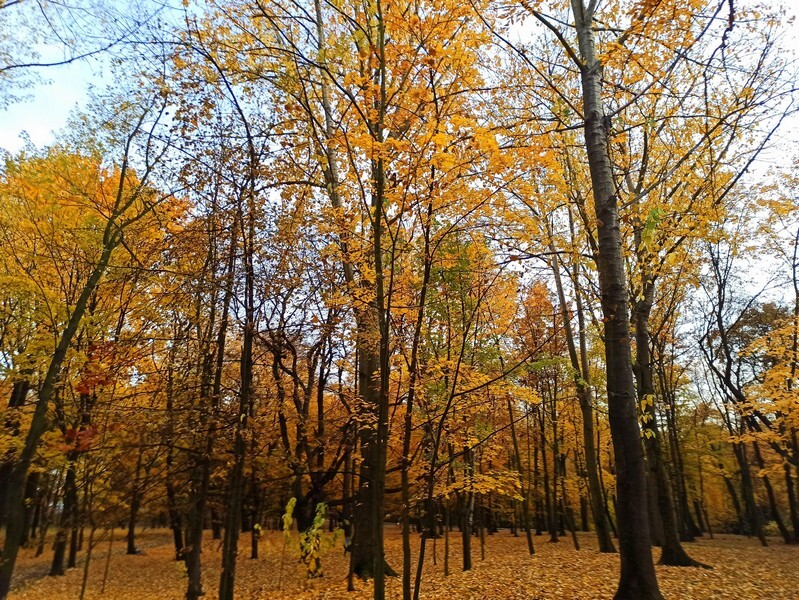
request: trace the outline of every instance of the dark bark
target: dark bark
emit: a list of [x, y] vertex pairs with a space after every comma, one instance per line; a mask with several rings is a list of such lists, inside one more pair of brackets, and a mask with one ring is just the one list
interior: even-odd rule
[[635, 304], [635, 327], [636, 353], [635, 372], [638, 383], [637, 389], [639, 402], [643, 407], [644, 430], [649, 472], [649, 485], [655, 499], [660, 528], [662, 551], [659, 563], [670, 566], [703, 567], [707, 566], [692, 559], [682, 547], [671, 485], [664, 460], [655, 406], [655, 396], [649, 327], [649, 322], [655, 291], [655, 284], [649, 273], [648, 266], [649, 257], [644, 250], [640, 230], [637, 228], [635, 240], [638, 251], [638, 265], [641, 277], [642, 292]]
[[63, 508], [61, 516], [61, 520], [54, 544], [54, 555], [49, 575], [53, 576], [65, 575], [65, 561], [69, 535], [72, 530], [77, 508], [77, 480], [75, 464], [73, 455], [68, 463], [63, 490]]
[[585, 456], [585, 468], [589, 491], [589, 499], [599, 545], [600, 552], [615, 554], [616, 550], [611, 537], [611, 533], [602, 503], [602, 493], [594, 434], [593, 392], [591, 388], [587, 346], [585, 320], [582, 296], [578, 287], [579, 267], [574, 266], [573, 283], [575, 290], [575, 300], [577, 309], [579, 344], [579, 358], [567, 309], [565, 293], [560, 274], [560, 266], [552, 245], [553, 255], [551, 263], [558, 296], [566, 341], [582, 418], [583, 445]]
[[236, 562], [238, 553], [239, 519], [241, 514], [244, 489], [244, 470], [247, 447], [245, 436], [252, 410], [253, 376], [253, 345], [255, 333], [255, 274], [254, 270], [255, 218], [255, 175], [256, 161], [252, 140], [247, 127], [250, 156], [250, 186], [246, 194], [246, 207], [239, 206], [240, 227], [242, 234], [245, 275], [245, 290], [244, 307], [245, 317], [240, 360], [240, 381], [239, 400], [234, 429], [233, 464], [229, 475], [222, 554], [222, 568], [219, 587], [219, 600], [234, 600]]
[[[408, 369], [409, 382], [406, 402], [403, 435], [403, 450], [401, 468], [402, 508], [403, 563], [402, 580], [403, 600], [412, 600], [411, 575], [410, 518], [410, 493], [409, 472], [411, 461], [411, 440], [413, 429], [413, 412], [419, 368], [418, 354], [422, 338], [427, 292], [430, 279], [432, 264], [432, 258], [430, 244], [430, 237], [432, 222], [433, 203], [428, 203], [427, 212], [427, 222], [424, 226], [424, 263], [422, 280], [418, 297], [418, 306]], [[419, 556], [420, 563], [423, 557]]]
[[126, 554], [133, 555], [140, 553], [135, 544], [135, 529], [137, 522], [138, 514], [141, 504], [141, 499], [142, 493], [140, 488], [141, 484], [140, 478], [143, 460], [143, 452], [144, 454], [143, 444], [139, 443], [138, 456], [131, 491], [131, 497], [128, 520], [127, 543]]
[[676, 403], [673, 385], [669, 385], [663, 356], [665, 352], [661, 350], [656, 358], [660, 381], [661, 394], [667, 403], [666, 416], [666, 425], [671, 459], [674, 471], [675, 489], [677, 496], [677, 506], [681, 541], [693, 542], [697, 536], [702, 536], [702, 527], [695, 522], [691, 512], [686, 481], [685, 468], [676, 419]]
[[[187, 572], [187, 583], [186, 600], [198, 600], [203, 594], [201, 558], [204, 521], [210, 488], [211, 460], [219, 418], [219, 408], [222, 390], [222, 378], [230, 308], [233, 296], [233, 288], [238, 244], [239, 220], [235, 219], [231, 230], [228, 253], [223, 281], [224, 289], [220, 318], [214, 348], [209, 338], [200, 347], [199, 374], [199, 408], [197, 416], [197, 425], [203, 424], [205, 441], [193, 459], [194, 463], [191, 471], [185, 542], [183, 550]], [[213, 506], [210, 510], [214, 539], [221, 538], [220, 523]], [[211, 333], [215, 327], [215, 314], [213, 307], [207, 330]], [[214, 245], [209, 248], [209, 262], [213, 265]]]
[[39, 484], [40, 476], [40, 472], [31, 472], [28, 477], [24, 494], [25, 502], [25, 516], [23, 528], [23, 536], [21, 542], [22, 547], [27, 547], [31, 537], [35, 536], [34, 519], [39, 504], [37, 500], [40, 495]]
[[7, 522], [5, 541], [0, 559], [0, 600], [6, 600], [10, 589], [12, 575], [24, 532], [24, 489], [28, 473], [41, 439], [49, 427], [48, 409], [57, 387], [67, 353], [84, 317], [90, 299], [94, 294], [107, 268], [114, 250], [122, 241], [125, 228], [145, 216], [152, 208], [152, 203], [148, 201], [145, 211], [132, 216], [125, 217], [144, 190], [152, 168], [158, 161], [158, 157], [148, 157], [147, 166], [138, 173], [138, 183], [133, 190], [129, 189], [129, 151], [150, 109], [140, 114], [132, 129], [125, 137], [124, 154], [119, 168], [112, 208], [103, 228], [101, 245], [98, 249], [99, 254], [76, 300], [65, 327], [61, 333], [38, 392], [37, 399], [23, 447], [7, 480], [6, 514]]
[[[543, 534], [543, 530], [545, 525], [544, 520], [544, 509], [542, 497], [540, 490], [540, 479], [539, 444], [536, 442], [533, 453], [533, 488], [536, 492], [535, 501], [535, 522], [536, 530], [535, 535], [539, 536]], [[532, 436], [532, 430], [528, 424], [528, 436]]]
[[[361, 577], [374, 577], [374, 600], [383, 600], [385, 593], [385, 576], [397, 574], [385, 563], [383, 543], [383, 498], [387, 452], [388, 415], [389, 333], [383, 259], [384, 206], [386, 187], [385, 159], [381, 155], [371, 161], [371, 258], [375, 279], [373, 284], [356, 280], [354, 268], [348, 253], [348, 234], [343, 234], [339, 241], [343, 253], [342, 267], [347, 284], [353, 286], [369, 286], [374, 299], [370, 306], [356, 306], [358, 386], [361, 395], [363, 416], [370, 424], [359, 429], [361, 456], [358, 493], [353, 513], [353, 533], [351, 547], [351, 572]], [[373, 44], [379, 60], [372, 79], [379, 93], [366, 124], [373, 139], [379, 144], [384, 143], [387, 100], [387, 67], [385, 53], [385, 26], [381, 6], [378, 2], [375, 18], [376, 36]], [[322, 169], [332, 207], [342, 208], [336, 153], [332, 145], [322, 142], [322, 150], [327, 156]], [[330, 86], [326, 71], [320, 78], [325, 137], [328, 141], [334, 137], [337, 124], [333, 113]], [[318, 53], [323, 57], [326, 49], [325, 21], [320, 0], [314, 1]]]
[[175, 550], [175, 560], [184, 560], [184, 545], [181, 513], [177, 504], [177, 497], [174, 480], [174, 456], [175, 452], [174, 443], [174, 371], [172, 363], [174, 359], [174, 352], [170, 352], [167, 376], [166, 395], [167, 427], [165, 438], [166, 450], [166, 486], [167, 504], [170, 526], [173, 536], [173, 542]]
[[558, 542], [558, 537], [556, 513], [556, 509], [550, 484], [550, 476], [549, 467], [547, 459], [544, 408], [544, 403], [541, 404], [539, 416], [539, 436], [541, 457], [543, 492], [543, 511], [546, 524], [546, 528], [550, 535], [550, 542]]
[[783, 466], [785, 476], [785, 480], [788, 499], [790, 520], [792, 525], [793, 533], [793, 539], [795, 543], [799, 543], [799, 503], [797, 503], [797, 498], [796, 483], [791, 471], [791, 466], [786, 463]]
[[[738, 533], [742, 534], [746, 533], [749, 534], [749, 527], [746, 521], [746, 516], [742, 508], [739, 497], [734, 484], [732, 480], [729, 476], [723, 475], [724, 482], [731, 499], [738, 523]], [[723, 464], [718, 465], [723, 469]]]
[[[16, 411], [23, 407], [25, 400], [30, 389], [30, 382], [26, 379], [20, 379], [13, 383], [8, 403], [8, 409], [4, 425], [7, 435], [14, 437], [18, 436], [20, 423]], [[0, 460], [0, 529], [5, 525], [6, 514], [9, 495], [9, 483], [16, 459], [14, 450], [9, 450]]]
[[733, 450], [739, 465], [741, 477], [741, 486], [742, 494], [746, 508], [746, 514], [751, 533], [757, 536], [763, 547], [768, 545], [763, 526], [763, 521], [760, 509], [756, 501], [754, 493], [754, 489], [748, 457], [744, 444], [740, 442], [733, 443]]
[[0, 600], [6, 600], [10, 590], [11, 578], [20, 546], [24, 536], [24, 517], [25, 513], [24, 490], [28, 472], [42, 436], [49, 427], [47, 414], [50, 402], [55, 392], [63, 363], [86, 310], [89, 300], [99, 283], [106, 269], [114, 250], [121, 240], [121, 235], [114, 220], [110, 220], [105, 229], [102, 252], [76, 303], [66, 327], [62, 333], [38, 393], [37, 401], [23, 448], [8, 477], [6, 488], [6, 535], [0, 562]]
[[532, 535], [529, 505], [529, 489], [525, 490], [524, 481], [524, 475], [522, 466], [521, 457], [515, 423], [516, 420], [511, 399], [508, 397], [507, 403], [515, 461], [516, 466], [519, 476], [519, 481], [522, 498], [522, 525], [525, 531], [529, 555], [533, 556], [535, 552]]
[[[387, 572], [384, 558], [379, 561], [374, 557], [383, 555], [382, 532], [383, 519], [382, 510], [382, 495], [385, 473], [381, 465], [381, 438], [385, 426], [371, 425], [359, 428], [359, 444], [361, 451], [361, 460], [358, 489], [353, 516], [353, 537], [351, 551], [352, 572], [360, 578], [382, 578]], [[359, 387], [362, 400], [368, 411], [372, 412], [371, 419], [380, 420], [378, 413], [382, 413], [382, 405], [388, 401], [381, 393], [380, 355], [374, 349], [375, 337], [379, 336], [374, 316], [363, 313], [358, 321], [360, 345], [358, 350], [359, 376]]]
[[579, 550], [580, 546], [576, 531], [574, 515], [568, 499], [565, 483], [566, 475], [566, 455], [561, 453], [559, 461], [560, 465], [561, 501], [561, 507], [565, 523], [570, 532], [575, 550]]
[[615, 599], [660, 600], [662, 596], [659, 591], [649, 539], [645, 467], [638, 422], [635, 389], [633, 378], [628, 305], [628, 293], [620, 227], [618, 204], [610, 154], [609, 128], [603, 104], [602, 65], [596, 54], [593, 26], [594, 16], [591, 11], [596, 3], [587, 8], [582, 0], [572, 0], [579, 51], [578, 67], [581, 75], [585, 142], [589, 165], [597, 224], [598, 255], [597, 260], [604, 327], [604, 338], [607, 379], [608, 413], [613, 442], [617, 477], [617, 507], [621, 569], [619, 584]]
[[[769, 478], [765, 472], [760, 476], [766, 490], [769, 503], [770, 515], [777, 525], [779, 532], [786, 544], [789, 544], [793, 542], [791, 534], [788, 530], [782, 517], [779, 510], [774, 491]], [[754, 452], [756, 463], [761, 472], [765, 470], [765, 463], [758, 444], [755, 440], [752, 444]]]
[[[472, 569], [472, 559], [471, 544], [475, 494], [470, 491], [465, 491], [458, 494], [460, 525], [462, 544], [463, 571], [468, 571]], [[464, 452], [465, 469], [464, 478], [468, 481], [473, 468], [470, 449], [466, 448]]]

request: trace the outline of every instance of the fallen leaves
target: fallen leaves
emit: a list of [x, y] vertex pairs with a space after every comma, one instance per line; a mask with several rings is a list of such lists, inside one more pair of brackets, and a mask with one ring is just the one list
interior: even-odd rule
[[[618, 578], [618, 555], [599, 554], [592, 533], [579, 533], [582, 549], [577, 552], [565, 538], [556, 544], [548, 543], [546, 537], [536, 537], [536, 556], [528, 556], [524, 536], [515, 537], [505, 531], [486, 537], [485, 560], [480, 560], [480, 539], [472, 539], [474, 570], [462, 573], [460, 534], [454, 530], [450, 535], [449, 577], [443, 576], [444, 539], [429, 542], [421, 595], [425, 600], [485, 599], [524, 600], [612, 598]], [[713, 571], [696, 568], [656, 567], [662, 592], [668, 600], [689, 599], [792, 600], [799, 598], [799, 547], [785, 545], [775, 540], [768, 548], [760, 547], [756, 539], [722, 534], [713, 540], [706, 538], [688, 546], [691, 556], [714, 567]], [[243, 534], [237, 569], [236, 597], [245, 600], [364, 600], [372, 596], [371, 584], [355, 580], [356, 592], [347, 592], [347, 559], [339, 546], [330, 548], [322, 557], [325, 578], [308, 580], [296, 552], [283, 552], [283, 535], [279, 532], [263, 532], [259, 560], [249, 560], [249, 536]], [[85, 599], [142, 600], [178, 600], [184, 597], [186, 579], [181, 563], [175, 563], [168, 530], [148, 530], [136, 538], [145, 555], [125, 556], [123, 544], [117, 544], [112, 553], [105, 593], [100, 592], [108, 547], [101, 543], [94, 549]], [[29, 549], [22, 554], [13, 600], [73, 600], [79, 597], [83, 568], [71, 569], [64, 577], [46, 577], [50, 554], [35, 559]], [[208, 534], [203, 553], [204, 579], [207, 597], [216, 597], [221, 553], [220, 542], [212, 540]], [[396, 526], [387, 526], [386, 550], [389, 563], [398, 571], [401, 566], [401, 539]], [[401, 579], [392, 577], [387, 583], [386, 598], [401, 599]], [[414, 548], [418, 545], [418, 535], [413, 537]]]

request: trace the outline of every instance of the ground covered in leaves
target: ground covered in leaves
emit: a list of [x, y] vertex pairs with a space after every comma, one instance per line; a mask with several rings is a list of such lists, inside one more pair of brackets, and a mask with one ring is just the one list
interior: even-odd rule
[[[525, 539], [504, 531], [485, 538], [485, 557], [482, 561], [479, 539], [473, 539], [474, 570], [462, 573], [460, 537], [456, 531], [450, 537], [450, 576], [444, 577], [444, 539], [435, 543], [435, 565], [432, 547], [429, 543], [421, 596], [426, 599], [595, 599], [612, 597], [618, 577], [618, 555], [600, 555], [592, 534], [578, 534], [582, 548], [577, 552], [568, 537], [556, 544], [548, 543], [546, 536], [535, 537], [536, 555], [529, 557]], [[768, 548], [761, 547], [756, 539], [721, 534], [712, 540], [706, 537], [685, 547], [696, 560], [712, 565], [714, 569], [657, 567], [661, 588], [667, 599], [738, 599], [799, 600], [799, 547], [787, 546], [774, 539]], [[262, 537], [259, 560], [249, 560], [249, 535], [242, 535], [236, 582], [237, 599], [336, 599], [359, 600], [372, 597], [369, 584], [356, 582], [356, 592], [347, 592], [347, 564], [341, 548], [341, 538], [327, 537], [322, 560], [324, 578], [307, 580], [296, 546], [296, 534], [288, 546], [282, 534], [270, 531]], [[183, 599], [186, 579], [182, 563], [175, 561], [168, 530], [144, 530], [136, 541], [143, 554], [128, 556], [119, 532], [109, 551], [107, 532], [99, 532], [88, 570], [85, 598], [122, 600]], [[32, 550], [24, 550], [19, 558], [11, 600], [78, 600], [84, 576], [83, 552], [79, 566], [61, 577], [47, 577], [51, 551], [36, 559]], [[222, 542], [208, 539], [203, 554], [204, 578], [208, 598], [216, 597]], [[389, 563], [399, 570], [401, 563], [401, 539], [397, 527], [388, 527], [386, 544]], [[401, 580], [390, 579], [386, 597], [401, 599]], [[414, 547], [418, 546], [418, 536], [414, 536]], [[107, 578], [102, 592], [107, 565]]]

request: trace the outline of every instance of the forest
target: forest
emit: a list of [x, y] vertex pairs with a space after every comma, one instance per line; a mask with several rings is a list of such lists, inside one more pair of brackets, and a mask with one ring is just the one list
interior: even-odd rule
[[799, 150], [793, 21], [777, 4], [721, 0], [189, 0], [180, 3], [0, 0], [0, 111], [19, 103], [50, 71], [72, 63], [102, 64], [102, 77], [51, 143], [0, 151], [0, 599], [285, 598], [616, 598], [796, 598], [799, 593]]

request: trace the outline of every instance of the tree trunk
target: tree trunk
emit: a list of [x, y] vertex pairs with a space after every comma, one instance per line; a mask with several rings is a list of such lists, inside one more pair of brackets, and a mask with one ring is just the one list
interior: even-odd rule
[[[381, 451], [377, 425], [364, 426], [359, 429], [359, 442], [361, 453], [358, 490], [353, 517], [353, 539], [351, 552], [352, 572], [360, 578], [376, 578], [376, 556], [383, 556], [382, 533], [382, 491], [385, 473], [380, 470]], [[379, 420], [378, 413], [385, 400], [382, 396], [380, 386], [380, 355], [373, 346], [377, 326], [375, 316], [363, 313], [359, 321], [359, 387], [363, 403], [372, 413], [371, 417]], [[380, 574], [393, 574], [382, 559], [379, 569]], [[372, 326], [365, 325], [371, 322]]]
[[751, 532], [757, 536], [763, 547], [768, 545], [763, 528], [762, 516], [754, 494], [754, 488], [751, 476], [751, 472], [745, 447], [743, 443], [739, 442], [733, 444], [734, 453], [738, 461], [741, 474], [741, 483], [742, 493], [746, 507], [746, 511]]
[[515, 423], [516, 420], [511, 399], [508, 396], [507, 403], [515, 461], [519, 477], [519, 481], [522, 497], [522, 523], [526, 534], [528, 551], [532, 557], [535, 553], [530, 524], [529, 497], [529, 489], [525, 491], [524, 486], [524, 478], [521, 457]]
[[468, 571], [472, 569], [472, 561], [471, 544], [474, 506], [474, 493], [466, 490], [461, 497], [460, 524], [462, 544], [462, 564], [463, 571]]
[[576, 531], [574, 515], [568, 499], [565, 483], [566, 475], [566, 455], [561, 453], [559, 461], [560, 465], [561, 501], [562, 510], [565, 522], [570, 532], [575, 550], [579, 550], [580, 546]]
[[[15, 413], [11, 412], [22, 408], [31, 385], [27, 379], [14, 381], [9, 398], [5, 424], [6, 434], [12, 437], [17, 437], [19, 433], [20, 422]], [[9, 500], [9, 484], [16, 460], [14, 450], [8, 450], [0, 461], [0, 529], [5, 525], [7, 509]]]
[[175, 353], [170, 353], [167, 377], [166, 394], [167, 429], [165, 442], [167, 446], [166, 453], [166, 484], [167, 506], [175, 551], [175, 561], [184, 559], [184, 547], [181, 515], [177, 505], [176, 491], [174, 481], [174, 417], [173, 394], [173, 374], [172, 362]]
[[598, 232], [598, 255], [597, 259], [603, 319], [609, 420], [613, 439], [617, 475], [618, 523], [621, 572], [615, 599], [658, 600], [662, 598], [658, 586], [650, 544], [644, 459], [637, 416], [635, 389], [633, 378], [628, 305], [628, 291], [622, 245], [617, 198], [610, 155], [609, 124], [604, 112], [603, 98], [602, 65], [596, 55], [592, 13], [582, 0], [572, 0], [581, 61], [580, 66], [583, 104], [585, 141], [590, 171]]
[[545, 422], [544, 403], [541, 403], [540, 423], [540, 428], [539, 435], [540, 443], [542, 474], [543, 492], [543, 505], [544, 517], [546, 524], [546, 528], [550, 535], [550, 542], [558, 542], [558, 536], [556, 518], [556, 509], [550, 484], [550, 473], [547, 458], [546, 445]]
[[791, 467], [788, 463], [784, 463], [783, 467], [785, 476], [785, 480], [789, 506], [789, 513], [793, 531], [793, 539], [794, 543], [799, 543], [799, 507], [797, 501], [797, 496], [794, 479], [791, 473]]
[[[792, 537], [785, 524], [779, 511], [774, 491], [770, 481], [767, 475], [764, 472], [761, 476], [768, 497], [771, 516], [777, 525], [778, 529], [786, 544], [792, 543]], [[758, 442], [754, 441], [752, 442], [756, 463], [761, 472], [765, 470], [765, 462], [762, 457]]]
[[655, 406], [655, 397], [649, 328], [649, 322], [655, 291], [655, 284], [648, 271], [648, 256], [644, 255], [640, 229], [636, 229], [635, 239], [638, 251], [638, 266], [641, 277], [642, 294], [636, 302], [635, 320], [636, 357], [635, 372], [638, 382], [638, 399], [643, 409], [645, 443], [649, 465], [649, 481], [656, 500], [657, 515], [661, 528], [662, 553], [659, 563], [670, 566], [706, 566], [691, 558], [681, 545], [679, 531], [671, 486], [663, 456]]
[[140, 478], [140, 472], [142, 467], [143, 457], [143, 444], [140, 442], [138, 454], [131, 494], [131, 498], [128, 523], [127, 544], [126, 554], [131, 555], [138, 554], [138, 550], [135, 545], [135, 529], [141, 501]]
[[[432, 258], [430, 250], [430, 230], [432, 219], [433, 204], [428, 202], [427, 217], [427, 222], [424, 227], [424, 263], [422, 280], [418, 298], [418, 307], [408, 370], [409, 383], [406, 402], [403, 435], [403, 450], [401, 468], [402, 510], [403, 562], [402, 580], [403, 600], [412, 600], [411, 571], [410, 525], [409, 521], [410, 505], [410, 495], [409, 472], [411, 461], [411, 440], [413, 429], [413, 414], [417, 380], [418, 376], [418, 353], [421, 342], [427, 293], [432, 267]], [[418, 560], [422, 561], [423, 557], [420, 552]]]
[[39, 494], [39, 478], [40, 474], [37, 472], [31, 472], [28, 477], [24, 494], [25, 502], [25, 516], [23, 528], [23, 536], [21, 542], [22, 547], [27, 546], [31, 536], [35, 534], [31, 530], [36, 509], [38, 505], [36, 501]]
[[69, 534], [72, 530], [77, 504], [77, 478], [74, 459], [74, 455], [68, 459], [68, 465], [66, 475], [64, 482], [64, 494], [63, 507], [59, 529], [56, 535], [54, 550], [54, 555], [49, 575], [54, 576], [65, 575], [65, 560]]
[[246, 195], [247, 207], [239, 206], [239, 215], [243, 246], [243, 256], [245, 271], [245, 287], [244, 310], [245, 314], [240, 361], [240, 384], [238, 410], [236, 414], [235, 433], [233, 452], [233, 463], [230, 474], [225, 519], [225, 529], [222, 552], [222, 566], [219, 588], [219, 600], [234, 600], [235, 574], [238, 550], [239, 523], [242, 507], [244, 480], [244, 466], [247, 448], [245, 434], [252, 409], [253, 365], [253, 345], [255, 334], [255, 275], [254, 271], [255, 219], [255, 179], [254, 170], [257, 165], [251, 138], [248, 134], [250, 161], [250, 187]]
[[[549, 246], [553, 253], [551, 264], [559, 301], [564, 330], [582, 418], [582, 427], [586, 474], [589, 491], [589, 499], [599, 545], [600, 552], [615, 554], [616, 550], [611, 537], [611, 533], [602, 503], [602, 495], [594, 433], [593, 397], [590, 380], [583, 302], [578, 286], [579, 266], [574, 267], [573, 283], [575, 290], [575, 300], [577, 309], [579, 342], [580, 352], [579, 357], [568, 313], [564, 288], [561, 278], [559, 262], [554, 252], [554, 244]], [[549, 235], [553, 233], [550, 226]]]

